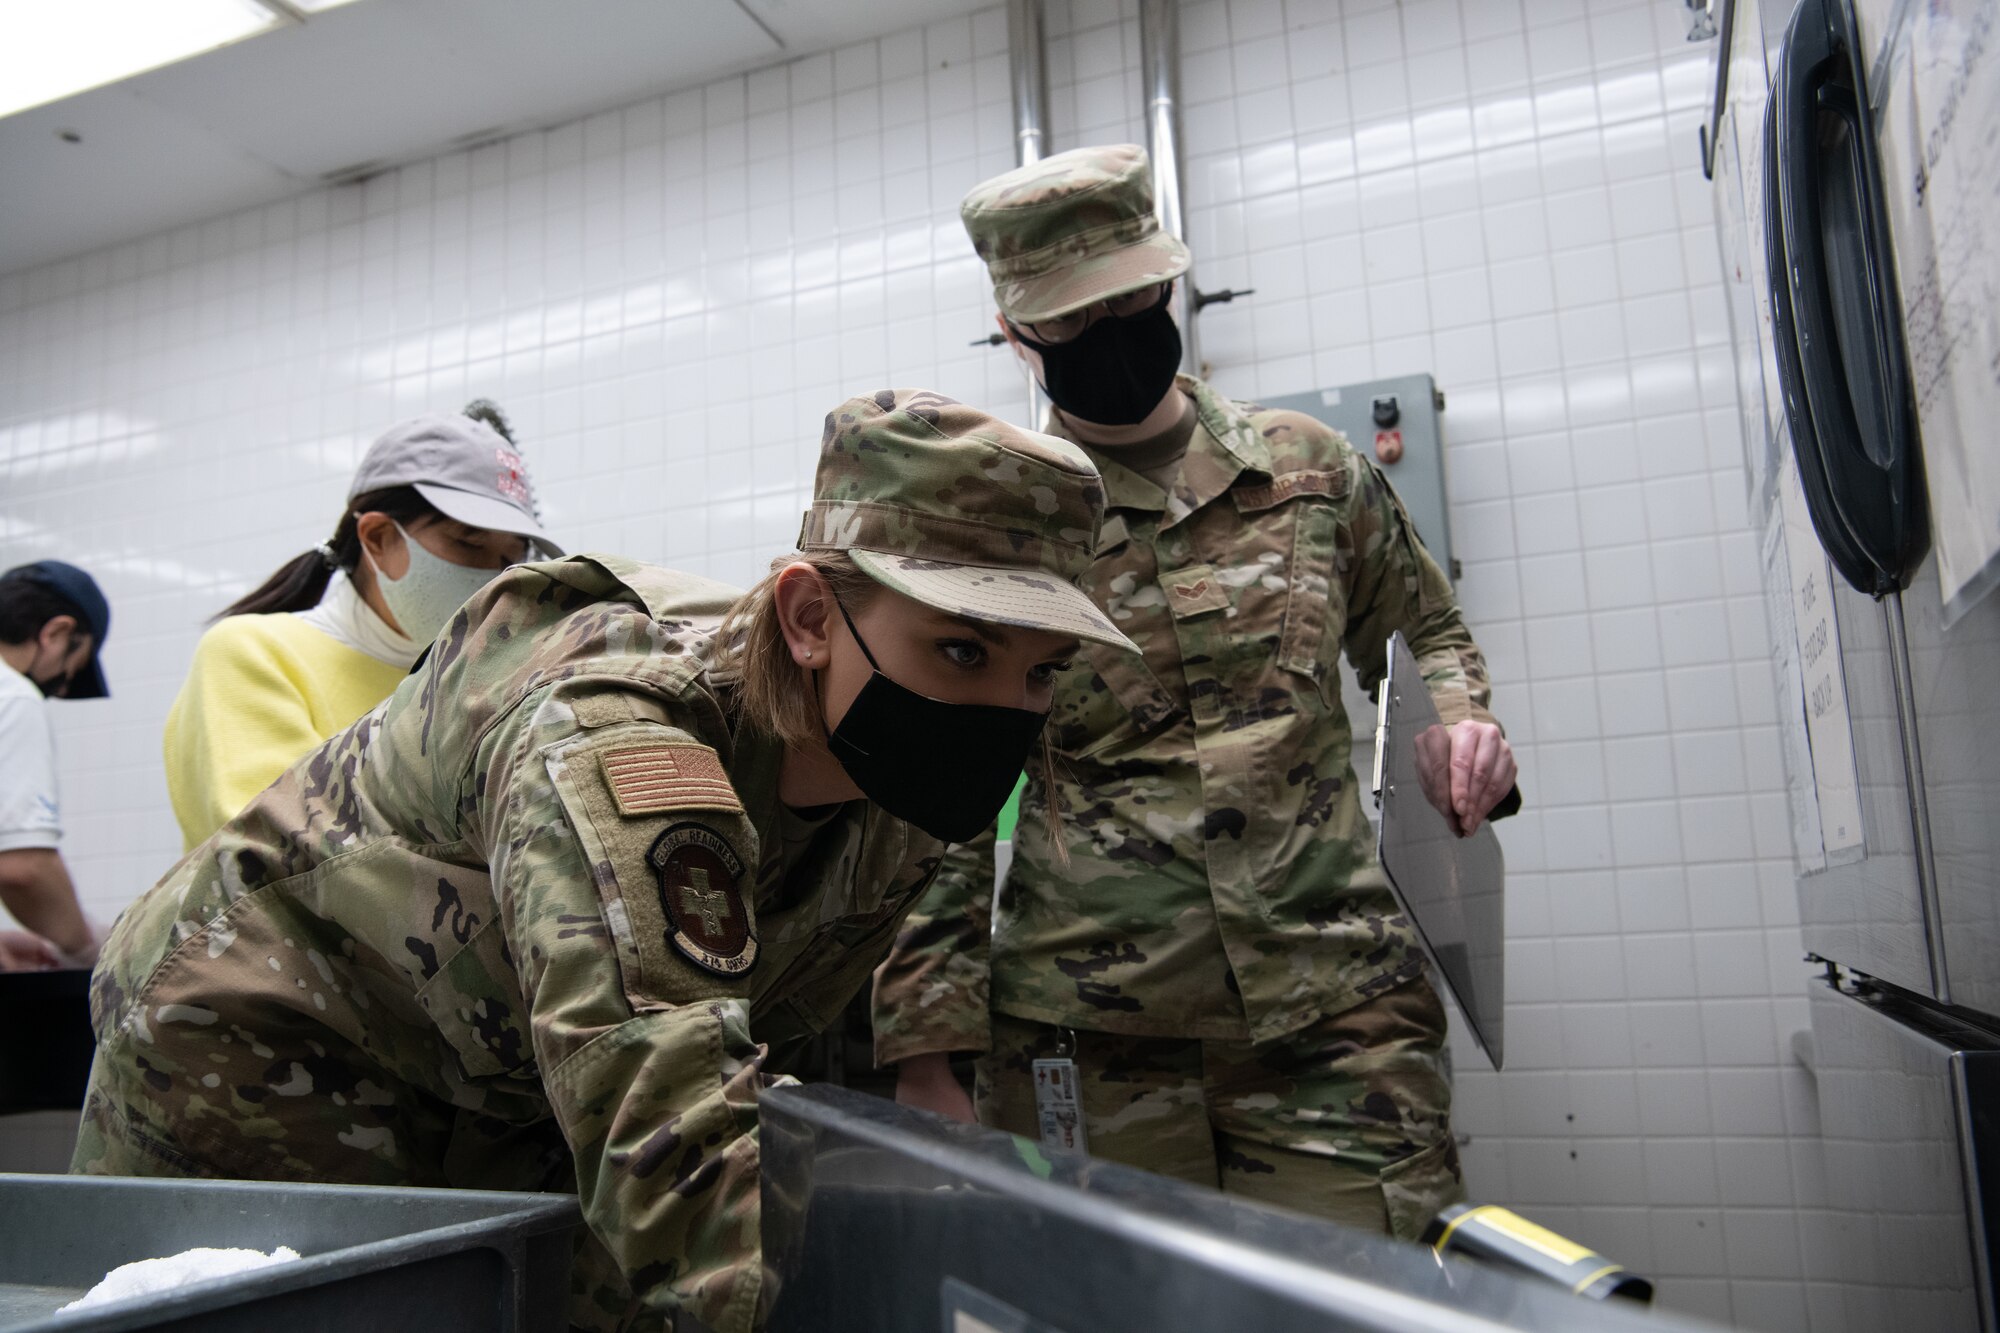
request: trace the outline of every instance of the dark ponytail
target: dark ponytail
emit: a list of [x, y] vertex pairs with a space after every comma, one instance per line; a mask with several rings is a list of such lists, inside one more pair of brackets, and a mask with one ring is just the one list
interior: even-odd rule
[[[508, 418], [498, 404], [484, 397], [472, 400], [461, 411], [461, 415], [489, 426], [505, 440], [510, 447], [518, 450], [520, 446]], [[542, 517], [538, 499], [531, 493], [529, 499], [530, 513], [539, 524]]]
[[419, 520], [440, 518], [440, 513], [411, 486], [399, 486], [362, 494], [349, 503], [330, 542], [298, 556], [276, 570], [262, 585], [216, 614], [212, 621], [235, 615], [303, 611], [318, 605], [336, 567], [352, 574], [360, 560], [361, 548], [357, 528], [358, 515], [378, 511], [407, 528]]
[[519, 448], [512, 427], [500, 405], [484, 397], [471, 400], [461, 411], [461, 415], [487, 425], [501, 435], [510, 447]]

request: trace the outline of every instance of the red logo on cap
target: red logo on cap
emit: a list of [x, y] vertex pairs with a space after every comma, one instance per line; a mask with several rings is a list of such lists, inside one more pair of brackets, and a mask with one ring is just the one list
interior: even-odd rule
[[496, 478], [496, 488], [503, 495], [523, 505], [529, 505], [531, 501], [526, 479], [524, 462], [518, 454], [505, 448], [496, 448], [495, 453], [500, 469]]

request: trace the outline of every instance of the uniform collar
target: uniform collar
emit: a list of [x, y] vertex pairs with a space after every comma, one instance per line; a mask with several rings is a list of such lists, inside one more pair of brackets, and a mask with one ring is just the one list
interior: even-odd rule
[[779, 818], [778, 785], [784, 750], [783, 743], [754, 726], [745, 724], [737, 711], [738, 699], [732, 689], [725, 703], [732, 732], [731, 753], [726, 757], [724, 766], [758, 836], [761, 856], [778, 836]]
[[[785, 748], [784, 743], [742, 722], [733, 697], [725, 703], [733, 740], [724, 765], [757, 837], [757, 889], [777, 897], [760, 897], [755, 904], [758, 911], [781, 910], [783, 902], [782, 882], [762, 883], [763, 868], [782, 849], [787, 815], [777, 792]], [[921, 836], [864, 798], [843, 802], [836, 812], [815, 827], [814, 837], [824, 836], [827, 829], [848, 824], [856, 825], [854, 871], [846, 883], [826, 885], [837, 897], [849, 903], [849, 910], [868, 910], [880, 902], [887, 883], [865, 884], [852, 877], [863, 866], [862, 855], [888, 847], [893, 853], [890, 867], [907, 859], [910, 838]]]
[[1197, 409], [1197, 423], [1171, 494], [1117, 460], [1117, 451], [1096, 448], [1078, 440], [1052, 406], [1044, 432], [1081, 445], [1098, 465], [1106, 486], [1107, 509], [1127, 509], [1165, 515], [1164, 527], [1174, 526], [1226, 492], [1244, 473], [1270, 474], [1270, 450], [1247, 415], [1203, 381], [1185, 374], [1176, 377], [1176, 387], [1191, 397]]

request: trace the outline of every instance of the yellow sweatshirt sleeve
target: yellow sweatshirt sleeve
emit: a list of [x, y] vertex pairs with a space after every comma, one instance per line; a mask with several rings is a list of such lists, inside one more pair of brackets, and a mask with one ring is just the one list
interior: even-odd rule
[[202, 842], [290, 766], [390, 694], [404, 672], [353, 651], [290, 615], [231, 616], [213, 625], [199, 640], [190, 672], [168, 715], [163, 745], [169, 795], [188, 849]]

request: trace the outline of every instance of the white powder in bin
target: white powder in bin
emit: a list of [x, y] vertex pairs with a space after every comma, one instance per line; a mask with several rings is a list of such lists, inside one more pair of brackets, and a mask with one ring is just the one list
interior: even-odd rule
[[86, 1309], [142, 1295], [157, 1294], [209, 1279], [263, 1268], [300, 1259], [299, 1253], [282, 1245], [268, 1255], [250, 1248], [193, 1248], [171, 1256], [139, 1260], [119, 1266], [80, 1298], [62, 1307], [57, 1313]]

